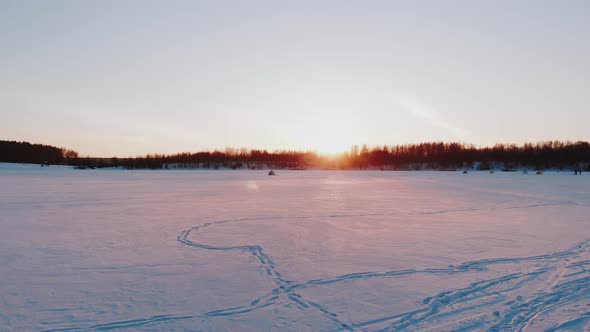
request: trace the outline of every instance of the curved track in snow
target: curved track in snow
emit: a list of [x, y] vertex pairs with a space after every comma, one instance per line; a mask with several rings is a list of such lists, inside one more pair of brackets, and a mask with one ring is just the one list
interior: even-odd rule
[[[161, 315], [140, 319], [120, 321], [77, 328], [48, 330], [46, 331], [75, 331], [86, 330], [103, 331], [154, 325], [165, 322], [239, 315], [243, 315], [279, 304], [291, 303], [304, 312], [313, 311], [336, 325], [335, 331], [366, 331], [437, 330], [451, 327], [465, 330], [524, 331], [534, 322], [545, 315], [590, 297], [590, 238], [564, 251], [535, 256], [476, 260], [445, 268], [431, 268], [351, 273], [331, 278], [302, 281], [285, 280], [273, 258], [259, 245], [215, 246], [194, 241], [199, 231], [221, 224], [253, 221], [325, 218], [356, 218], [395, 215], [386, 213], [375, 214], [352, 214], [290, 217], [285, 216], [232, 219], [208, 222], [182, 231], [176, 240], [185, 245], [203, 250], [246, 252], [253, 256], [263, 271], [275, 286], [270, 292], [247, 303], [233, 307], [192, 315]], [[310, 288], [339, 283], [356, 282], [378, 278], [396, 278], [414, 275], [456, 275], [488, 271], [498, 264], [517, 264], [522, 267], [510, 273], [475, 282], [466, 287], [446, 290], [423, 299], [418, 309], [388, 315], [367, 321], [357, 322], [347, 321], [329, 308], [305, 298], [300, 292]], [[574, 329], [590, 323], [590, 304], [584, 308], [577, 309], [579, 314], [565, 322], [558, 323], [550, 327], [551, 331]], [[422, 214], [458, 212], [463, 210], [428, 211]], [[547, 204], [508, 207], [503, 209], [531, 208]], [[526, 297], [519, 295], [524, 288], [535, 290]], [[468, 209], [472, 211], [492, 209]]]

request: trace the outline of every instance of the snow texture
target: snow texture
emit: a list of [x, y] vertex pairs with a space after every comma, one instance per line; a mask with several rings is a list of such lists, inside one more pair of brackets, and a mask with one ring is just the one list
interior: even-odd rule
[[254, 331], [258, 330], [293, 331], [584, 331], [590, 327], [590, 177], [559, 173], [534, 174], [473, 172], [465, 175], [458, 172], [281, 171], [269, 178], [266, 171], [160, 171], [76, 170], [66, 167], [0, 164], [0, 331], [108, 331], [112, 330], [167, 331]]

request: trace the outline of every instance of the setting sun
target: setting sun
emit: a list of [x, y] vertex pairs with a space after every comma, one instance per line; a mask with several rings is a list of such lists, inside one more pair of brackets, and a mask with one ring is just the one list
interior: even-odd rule
[[353, 144], [350, 133], [343, 129], [336, 126], [326, 126], [326, 127], [311, 131], [304, 137], [303, 141], [308, 146], [320, 153], [327, 154], [335, 154], [347, 151]]
[[358, 131], [354, 126], [354, 122], [349, 116], [318, 113], [314, 118], [299, 123], [295, 123], [291, 126], [292, 131], [288, 132], [289, 136], [288, 139], [295, 146], [300, 149], [310, 149], [323, 154], [337, 154], [349, 150], [351, 146], [359, 142]]

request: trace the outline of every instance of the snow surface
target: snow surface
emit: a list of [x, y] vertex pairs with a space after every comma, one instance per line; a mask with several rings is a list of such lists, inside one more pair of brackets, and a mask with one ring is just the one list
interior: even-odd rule
[[274, 330], [278, 331], [407, 330], [578, 331], [590, 328], [590, 176], [561, 173], [540, 175], [515, 173], [456, 172], [281, 171], [271, 178], [266, 171], [162, 171], [78, 170], [64, 167], [0, 164], [0, 331], [102, 331], [106, 330], [177, 331], [241, 331]]

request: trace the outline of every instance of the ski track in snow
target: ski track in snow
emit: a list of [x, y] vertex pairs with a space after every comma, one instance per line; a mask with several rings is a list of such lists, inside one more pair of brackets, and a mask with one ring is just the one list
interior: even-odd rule
[[[209, 251], [239, 251], [251, 254], [276, 287], [267, 294], [242, 305], [203, 313], [182, 315], [166, 314], [138, 319], [119, 321], [82, 327], [48, 329], [44, 332], [71, 331], [105, 331], [155, 325], [164, 322], [242, 315], [278, 304], [294, 304], [301, 311], [313, 310], [338, 326], [333, 331], [391, 331], [427, 329], [432, 330], [441, 329], [445, 324], [459, 321], [461, 330], [525, 331], [534, 320], [561, 307], [590, 297], [590, 242], [590, 238], [564, 251], [526, 257], [484, 259], [465, 262], [459, 265], [450, 265], [446, 268], [429, 268], [351, 273], [331, 278], [310, 280], [301, 282], [286, 280], [280, 273], [274, 260], [258, 245], [215, 246], [192, 241], [188, 238], [198, 231], [218, 224], [266, 220], [280, 220], [388, 216], [399, 214], [393, 213], [338, 214], [315, 216], [275, 216], [220, 220], [205, 223], [182, 231], [176, 241], [188, 246]], [[464, 288], [447, 290], [423, 299], [422, 308], [362, 322], [347, 322], [326, 307], [304, 298], [298, 291], [324, 285], [377, 278], [393, 278], [418, 274], [451, 275], [488, 271], [492, 265], [534, 263], [534, 268], [528, 271], [512, 273], [490, 279], [475, 282]], [[498, 208], [474, 208], [419, 212], [408, 212], [407, 215], [481, 211], [491, 211], [501, 209], [521, 209], [557, 205], [579, 205], [572, 202], [557, 202], [553, 202]], [[552, 326], [548, 331], [559, 331], [585, 327], [590, 322], [590, 311], [586, 311], [567, 321]], [[535, 291], [530, 299], [512, 294], [533, 283], [544, 286], [543, 290]], [[470, 313], [466, 318], [457, 316], [464, 313]], [[550, 282], [543, 282], [542, 277], [550, 278]]]

